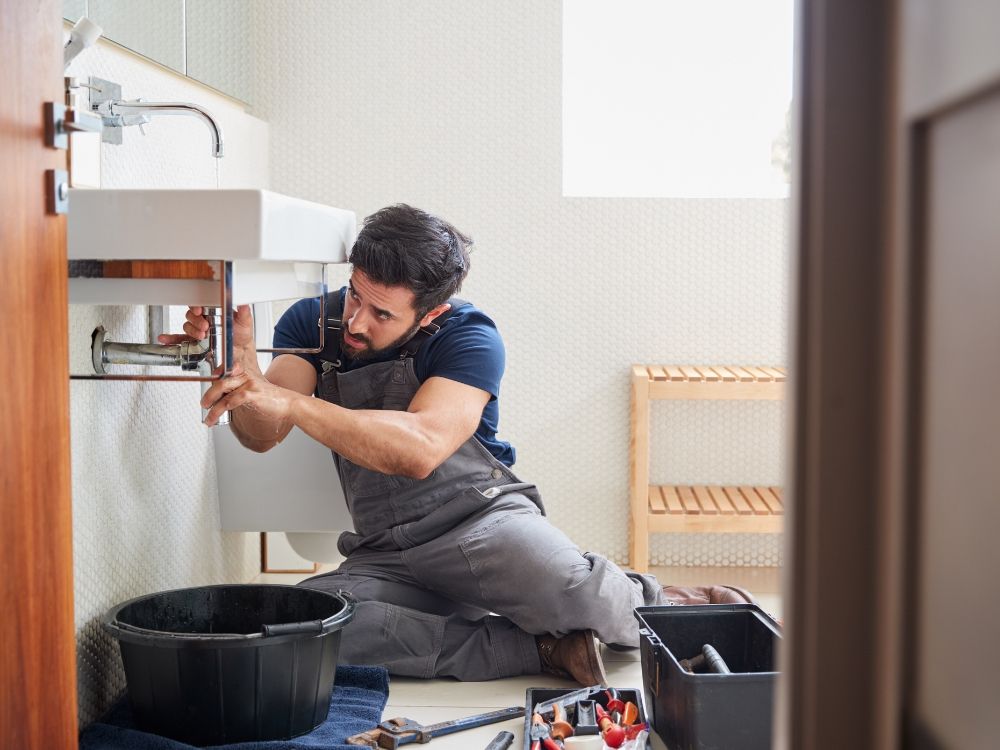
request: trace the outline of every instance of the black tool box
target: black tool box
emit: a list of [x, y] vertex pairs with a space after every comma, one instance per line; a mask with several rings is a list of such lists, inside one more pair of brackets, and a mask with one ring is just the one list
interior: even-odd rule
[[[579, 688], [556, 689], [548, 688], [528, 688], [526, 691], [525, 708], [524, 750], [530, 750], [531, 741], [530, 735], [532, 716], [535, 706], [539, 704], [554, 700], [570, 693], [579, 692]], [[635, 724], [648, 723], [647, 713], [644, 709], [642, 691], [635, 689], [619, 688], [615, 687], [619, 698], [623, 701], [634, 703], [639, 711]], [[589, 699], [599, 703], [603, 706], [607, 707], [607, 698], [602, 689], [591, 692]], [[575, 700], [567, 703], [565, 707], [571, 724], [575, 723], [573, 704], [577, 703]], [[648, 735], [644, 746], [648, 750], [651, 746]]]
[[[734, 604], [730, 605], [659, 606], [636, 608], [635, 615], [640, 625], [640, 649], [646, 706], [652, 718], [652, 726], [670, 750], [767, 750], [771, 749], [773, 697], [777, 675], [775, 664], [781, 633], [778, 624], [755, 604]], [[681, 662], [701, 653], [705, 643], [713, 646], [729, 668], [730, 673], [690, 672], [681, 667]]]

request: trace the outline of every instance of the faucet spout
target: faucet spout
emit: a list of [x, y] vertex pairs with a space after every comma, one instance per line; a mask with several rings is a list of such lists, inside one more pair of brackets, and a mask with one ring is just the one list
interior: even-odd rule
[[120, 127], [135, 124], [145, 124], [150, 116], [167, 115], [193, 116], [202, 120], [209, 127], [213, 141], [212, 155], [220, 159], [224, 154], [223, 136], [221, 127], [212, 115], [204, 108], [193, 103], [177, 102], [111, 101], [105, 101], [96, 108], [104, 118], [105, 125]]

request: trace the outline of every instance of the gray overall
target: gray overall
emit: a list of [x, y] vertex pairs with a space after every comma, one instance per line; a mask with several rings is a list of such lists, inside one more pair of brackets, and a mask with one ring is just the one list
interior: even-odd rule
[[[427, 678], [445, 676], [476, 681], [540, 672], [535, 634], [563, 635], [575, 630], [592, 628], [603, 643], [638, 646], [638, 627], [631, 610], [637, 606], [665, 602], [655, 578], [625, 572], [601, 556], [583, 552], [547, 520], [536, 487], [523, 482], [473, 436], [423, 481], [367, 470], [333, 453], [356, 531], [342, 533], [338, 546], [346, 559], [336, 571], [307, 579], [302, 585], [323, 590], [349, 592], [360, 601], [354, 619], [344, 630], [338, 659], [344, 664], [382, 664], [393, 674]], [[421, 384], [414, 372], [413, 353], [437, 328], [419, 330], [394, 361], [374, 363], [348, 372], [339, 372], [339, 352], [327, 347], [317, 395], [349, 409], [406, 409]], [[340, 295], [330, 294], [327, 309], [334, 308], [330, 335], [339, 350]]]

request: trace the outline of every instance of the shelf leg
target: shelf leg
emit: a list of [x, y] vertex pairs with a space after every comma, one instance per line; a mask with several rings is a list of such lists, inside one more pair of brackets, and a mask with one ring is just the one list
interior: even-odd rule
[[649, 443], [650, 416], [649, 409], [649, 380], [645, 368], [634, 366], [631, 383], [630, 477], [630, 506], [631, 524], [630, 567], [637, 572], [648, 572], [649, 550], [648, 497], [649, 487]]

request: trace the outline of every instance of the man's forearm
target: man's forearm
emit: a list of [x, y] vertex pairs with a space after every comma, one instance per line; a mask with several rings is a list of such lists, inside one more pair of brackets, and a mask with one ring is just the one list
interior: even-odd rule
[[356, 464], [381, 473], [424, 478], [440, 463], [435, 457], [440, 452], [432, 434], [423, 429], [420, 418], [414, 413], [392, 410], [350, 410], [317, 398], [301, 397], [294, 400], [291, 410], [291, 422], [310, 436]]
[[297, 426], [308, 435], [355, 464], [377, 472], [421, 479], [426, 477], [474, 434], [490, 394], [486, 391], [443, 378], [432, 377], [422, 384], [406, 411], [348, 409], [313, 396], [317, 377], [310, 363], [287, 354], [273, 359], [266, 377], [240, 371], [212, 386], [201, 399], [204, 406], [212, 405], [205, 422], [212, 425], [227, 410], [231, 412], [232, 431], [245, 446], [256, 451], [266, 451], [281, 441], [293, 426]]
[[356, 464], [381, 473], [424, 478], [441, 462], [435, 458], [440, 452], [432, 435], [422, 429], [419, 417], [409, 412], [390, 410], [349, 410], [321, 399], [291, 393], [293, 399], [290, 417], [284, 420], [269, 419], [251, 408], [239, 408], [231, 412], [230, 429], [244, 447], [257, 452], [266, 452], [282, 441], [293, 427], [297, 426], [314, 439]]

